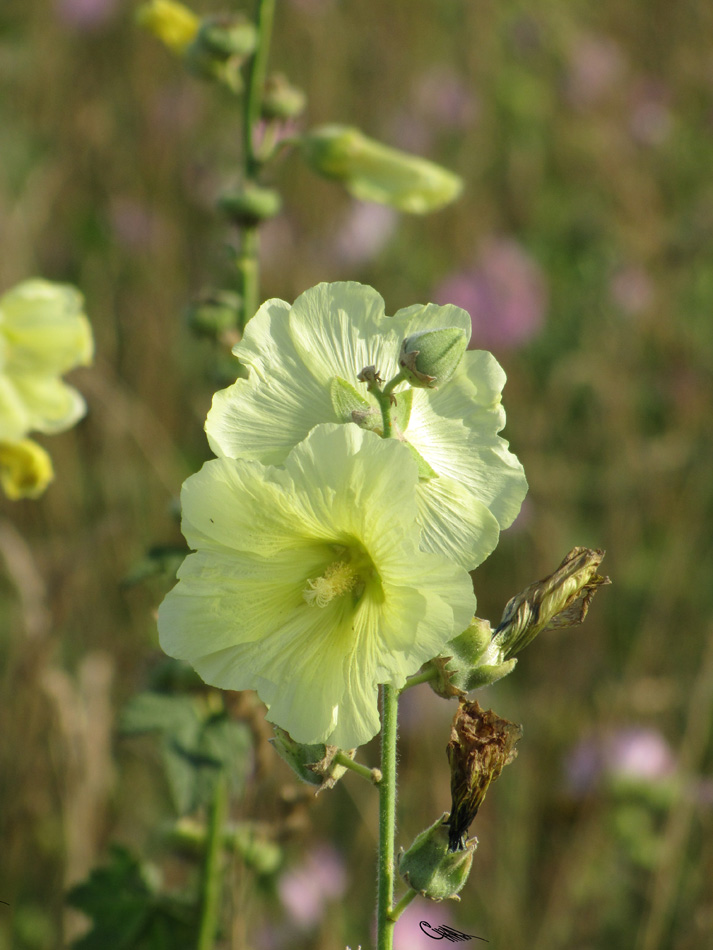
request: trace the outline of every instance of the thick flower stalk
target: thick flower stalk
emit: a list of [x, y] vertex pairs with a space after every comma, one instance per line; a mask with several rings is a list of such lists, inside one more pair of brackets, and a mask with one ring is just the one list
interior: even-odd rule
[[476, 603], [467, 571], [443, 557], [421, 550], [415, 497], [418, 480], [418, 465], [404, 445], [353, 425], [319, 425], [287, 455], [281, 468], [246, 459], [223, 458], [210, 461], [183, 485], [183, 531], [194, 552], [179, 569], [179, 581], [159, 609], [159, 636], [165, 652], [190, 662], [207, 683], [226, 689], [256, 689], [269, 708], [268, 718], [301, 743], [326, 743], [348, 749], [361, 745], [378, 732], [377, 686], [384, 683], [398, 687], [470, 620]]
[[83, 311], [83, 298], [75, 288], [38, 279], [23, 282], [0, 297], [0, 479], [9, 498], [37, 497], [52, 478], [51, 462], [46, 452], [26, 436], [31, 432], [50, 434], [66, 430], [78, 421], [86, 411], [85, 402], [79, 393], [60, 379], [61, 375], [77, 366], [89, 364], [93, 351], [91, 328]]
[[[387, 318], [382, 297], [370, 287], [350, 282], [318, 285], [302, 294], [292, 306], [279, 299], [268, 300], [247, 325], [243, 339], [233, 350], [247, 370], [247, 378], [216, 394], [205, 426], [212, 449], [218, 456], [255, 459], [267, 464], [282, 465], [290, 451], [319, 423], [351, 424], [383, 434], [380, 406], [372, 392], [358, 381], [361, 370], [374, 366], [385, 380], [398, 374], [403, 341], [419, 332], [445, 327], [460, 328], [469, 340], [472, 326], [468, 314], [455, 306], [413, 305]], [[424, 549], [443, 554], [471, 571], [496, 548], [500, 530], [509, 526], [519, 511], [527, 486], [522, 467], [499, 434], [506, 420], [500, 397], [506, 376], [492, 355], [483, 351], [467, 351], [443, 387], [413, 389], [404, 381], [394, 388], [393, 436], [406, 445], [417, 462], [419, 477], [414, 489]]]

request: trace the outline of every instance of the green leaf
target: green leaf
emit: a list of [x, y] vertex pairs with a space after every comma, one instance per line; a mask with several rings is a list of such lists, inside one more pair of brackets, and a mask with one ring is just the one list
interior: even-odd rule
[[197, 914], [192, 905], [160, 893], [149, 881], [144, 869], [126, 849], [116, 846], [111, 849], [109, 863], [106, 867], [95, 869], [87, 880], [73, 888], [67, 896], [67, 902], [87, 915], [94, 922], [91, 931], [71, 945], [77, 950], [141, 950], [192, 950], [196, 946], [197, 929]]
[[120, 732], [126, 736], [152, 732], [160, 733], [162, 758], [173, 801], [178, 813], [185, 814], [212, 801], [215, 784], [222, 771], [226, 772], [234, 795], [241, 793], [250, 764], [251, 740], [249, 730], [244, 724], [231, 721], [224, 712], [213, 713], [207, 704], [192, 696], [172, 696], [146, 691], [133, 698], [124, 709], [120, 722]]

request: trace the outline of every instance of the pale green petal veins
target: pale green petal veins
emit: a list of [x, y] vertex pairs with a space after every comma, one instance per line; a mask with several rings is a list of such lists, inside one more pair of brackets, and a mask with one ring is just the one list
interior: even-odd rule
[[[158, 610], [161, 646], [170, 654], [190, 661], [207, 682], [229, 689], [255, 688], [270, 707], [269, 717], [301, 742], [327, 742], [349, 748], [365, 742], [378, 731], [377, 686], [384, 681], [400, 685], [468, 624], [476, 603], [466, 571], [444, 558], [420, 551], [416, 513], [417, 465], [404, 445], [350, 425], [319, 425], [287, 457], [284, 470], [249, 461], [224, 458], [208, 462], [184, 487], [184, 530], [190, 544], [199, 550], [187, 558], [179, 573], [179, 582]], [[335, 565], [349, 564], [348, 581], [323, 599], [324, 607], [305, 597], [320, 577], [330, 577]]]
[[[383, 299], [372, 289], [355, 283], [320, 284], [302, 294], [291, 307], [283, 301], [268, 301], [248, 324], [244, 338], [233, 350], [249, 371], [249, 377], [216, 394], [205, 426], [212, 449], [220, 456], [252, 458], [281, 466], [290, 450], [319, 423], [349, 423], [381, 433], [381, 413], [375, 400], [356, 379], [363, 367], [373, 365], [387, 380], [396, 374], [401, 341], [411, 334], [435, 327], [459, 327], [470, 337], [471, 323], [468, 313], [454, 306], [416, 305], [398, 311], [393, 318], [385, 316]], [[466, 351], [452, 379], [441, 390], [411, 390], [404, 384], [395, 390], [396, 403], [392, 412], [395, 436], [408, 443], [419, 466], [422, 493], [431, 493], [429, 504], [419, 501], [419, 517], [434, 517], [431, 526], [422, 523], [427, 549], [457, 555], [460, 564], [471, 570], [489, 555], [497, 543], [496, 524], [481, 511], [484, 504], [501, 529], [508, 526], [517, 514], [527, 488], [522, 466], [498, 434], [506, 418], [499, 398], [506, 376], [490, 353]], [[457, 481], [474, 499], [464, 518], [462, 502], [445, 486], [435, 487], [440, 476]], [[461, 528], [453, 541], [440, 536], [441, 528], [460, 520]]]

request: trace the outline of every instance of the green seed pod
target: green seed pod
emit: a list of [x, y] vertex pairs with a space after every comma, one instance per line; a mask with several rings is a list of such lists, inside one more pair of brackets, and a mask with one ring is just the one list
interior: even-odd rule
[[[334, 762], [334, 758], [340, 751], [338, 747], [322, 744], [304, 744], [296, 742], [285, 730], [275, 726], [275, 735], [270, 741], [277, 752], [299, 778], [309, 784], [318, 786], [317, 793], [325, 788], [332, 788], [345, 772], [347, 768]], [[353, 759], [357, 749], [343, 753]]]
[[445, 812], [434, 824], [419, 834], [406, 852], [400, 852], [398, 863], [398, 871], [405, 883], [423, 896], [435, 901], [447, 899], [461, 900], [458, 895], [466, 883], [471, 867], [474, 853], [477, 847], [477, 839], [471, 839], [463, 850], [449, 851], [449, 830], [445, 822], [448, 816]]
[[192, 302], [186, 310], [186, 319], [191, 330], [198, 336], [203, 336], [215, 339], [227, 332], [235, 330], [238, 325], [241, 308], [241, 296], [231, 291], [219, 291]]

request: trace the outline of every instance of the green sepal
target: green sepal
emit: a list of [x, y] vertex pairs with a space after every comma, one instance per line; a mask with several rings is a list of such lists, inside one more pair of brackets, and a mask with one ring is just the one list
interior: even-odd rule
[[381, 412], [349, 383], [340, 377], [334, 377], [330, 384], [330, 396], [333, 408], [339, 421], [345, 423], [352, 422], [367, 430], [381, 434], [383, 426]]
[[464, 886], [469, 875], [474, 853], [477, 847], [477, 838], [470, 839], [463, 850], [449, 851], [449, 829], [445, 822], [449, 816], [445, 812], [436, 822], [417, 836], [407, 851], [400, 853], [398, 861], [398, 871], [405, 883], [423, 896], [435, 901], [447, 899], [460, 900], [458, 894]]
[[418, 466], [418, 474], [420, 480], [425, 481], [437, 477], [437, 474], [429, 464], [410, 442], [404, 440], [404, 443], [408, 448], [416, 461]]

